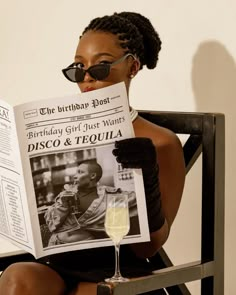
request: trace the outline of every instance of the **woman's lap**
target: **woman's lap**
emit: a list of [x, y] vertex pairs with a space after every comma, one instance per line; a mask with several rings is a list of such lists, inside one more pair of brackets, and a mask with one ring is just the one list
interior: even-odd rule
[[[51, 257], [49, 265], [51, 267], [57, 272], [58, 272], [63, 279], [70, 290], [76, 287], [79, 282], [90, 282], [97, 283], [103, 281], [105, 278], [110, 277], [114, 274], [115, 257], [114, 256], [114, 247], [105, 247], [103, 248], [77, 251], [73, 253], [68, 252], [63, 255]], [[120, 262], [122, 275], [126, 277], [133, 278], [150, 274], [153, 270], [151, 265], [144, 259], [137, 258], [127, 245], [121, 246], [121, 260]], [[152, 295], [157, 294], [166, 294], [162, 289], [148, 294]]]
[[[79, 287], [77, 285], [81, 282], [97, 283], [103, 281], [107, 277], [111, 277], [114, 273], [114, 265], [115, 261], [114, 254], [114, 247], [107, 247], [102, 249], [90, 249], [93, 251], [83, 250], [74, 252], [70, 252], [45, 258], [33, 264], [34, 265], [44, 265], [44, 267], [48, 267], [52, 270], [54, 270], [52, 277], [56, 277], [56, 273], [64, 282], [69, 293]], [[129, 248], [126, 246], [121, 248], [121, 271], [124, 276], [131, 278], [147, 275], [151, 273], [152, 269], [149, 263], [145, 260], [137, 258]], [[158, 291], [146, 293], [151, 295], [158, 294], [167, 294], [163, 291], [158, 289]], [[44, 276], [47, 272], [51, 276], [49, 271], [45, 271]], [[40, 267], [35, 268], [40, 270]], [[48, 280], [47, 276], [46, 280]]]

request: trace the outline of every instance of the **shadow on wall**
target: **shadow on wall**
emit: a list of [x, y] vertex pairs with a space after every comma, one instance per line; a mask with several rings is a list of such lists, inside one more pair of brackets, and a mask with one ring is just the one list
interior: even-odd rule
[[229, 193], [227, 199], [228, 201], [231, 196], [236, 194], [236, 188], [234, 185], [234, 171], [235, 169], [231, 163], [236, 163], [236, 157], [235, 153], [236, 143], [235, 129], [236, 121], [236, 64], [234, 59], [224, 45], [214, 40], [210, 41], [207, 41], [200, 44], [193, 58], [192, 69], [192, 86], [195, 99], [196, 111], [220, 112], [225, 114], [226, 136], [226, 189]]
[[[196, 111], [213, 112], [225, 113], [226, 139], [226, 170], [225, 183], [226, 187], [225, 191], [226, 195], [225, 226], [225, 252], [226, 272], [225, 277], [226, 281], [224, 285], [228, 288], [234, 288], [234, 278], [235, 274], [227, 267], [236, 263], [236, 255], [234, 255], [236, 244], [235, 232], [233, 224], [235, 224], [234, 212], [236, 212], [235, 193], [236, 195], [235, 176], [236, 153], [235, 155], [236, 142], [235, 130], [236, 120], [236, 64], [233, 57], [223, 44], [215, 40], [210, 40], [200, 44], [193, 58], [192, 71], [192, 86], [195, 99]], [[228, 290], [227, 290], [226, 294], [235, 294]]]
[[233, 105], [236, 101], [236, 65], [234, 59], [224, 45], [214, 39], [210, 41], [207, 41], [200, 44], [193, 58], [192, 69], [192, 84], [196, 105], [197, 111], [203, 111], [222, 112], [231, 115], [235, 114], [235, 109]]

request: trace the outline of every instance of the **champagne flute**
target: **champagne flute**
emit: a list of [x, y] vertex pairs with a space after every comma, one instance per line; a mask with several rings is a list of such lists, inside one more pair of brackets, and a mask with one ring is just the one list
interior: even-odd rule
[[123, 238], [128, 234], [130, 226], [129, 218], [128, 195], [123, 193], [118, 192], [114, 193], [108, 193], [107, 191], [106, 198], [106, 205], [105, 226], [105, 230], [108, 235], [112, 240], [114, 244], [115, 248], [115, 271], [114, 275], [110, 278], [105, 279], [106, 282], [122, 282], [130, 280], [122, 276], [120, 272], [120, 264], [119, 260], [120, 248], [120, 243]]

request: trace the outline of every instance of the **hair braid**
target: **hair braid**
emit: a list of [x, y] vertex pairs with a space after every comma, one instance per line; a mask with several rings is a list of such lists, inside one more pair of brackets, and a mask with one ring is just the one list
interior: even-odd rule
[[82, 35], [86, 33], [88, 30], [101, 31], [108, 32], [118, 36], [120, 42], [120, 46], [126, 50], [126, 52], [129, 52], [135, 55], [139, 58], [141, 65], [140, 69], [145, 65], [150, 69], [155, 68], [156, 64], [158, 60], [158, 55], [161, 48], [161, 41], [157, 33], [148, 19], [140, 14], [131, 12], [122, 12], [120, 13], [114, 13], [113, 15], [95, 18], [90, 23], [83, 31]]

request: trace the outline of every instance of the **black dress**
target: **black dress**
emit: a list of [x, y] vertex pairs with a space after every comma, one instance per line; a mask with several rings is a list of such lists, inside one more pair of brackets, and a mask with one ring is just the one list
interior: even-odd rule
[[[52, 255], [48, 258], [48, 265], [56, 271], [64, 280], [69, 290], [73, 289], [80, 281], [94, 282], [97, 283], [102, 281], [106, 278], [113, 276], [115, 263], [115, 251], [113, 246], [103, 247], [63, 253]], [[121, 245], [120, 250], [120, 263], [122, 276], [129, 278], [143, 276], [150, 274], [154, 267], [145, 259], [138, 258], [130, 248], [129, 245]], [[159, 291], [144, 293], [147, 294], [167, 294], [162, 290], [157, 290]]]

